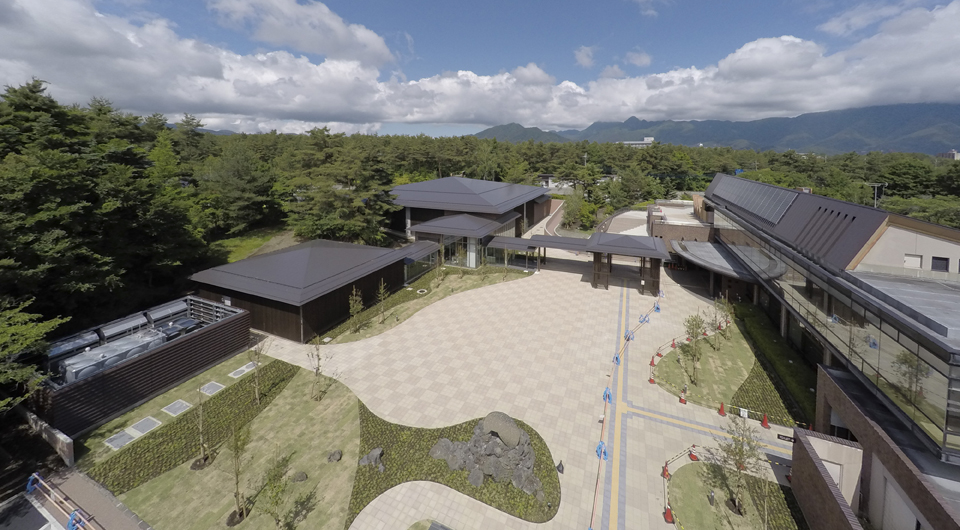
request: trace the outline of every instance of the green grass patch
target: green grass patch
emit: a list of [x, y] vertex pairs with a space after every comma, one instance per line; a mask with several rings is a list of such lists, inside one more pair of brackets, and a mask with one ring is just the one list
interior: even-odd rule
[[232, 263], [243, 259], [249, 256], [275, 236], [281, 233], [286, 229], [282, 226], [255, 229], [238, 236], [217, 241], [211, 243], [212, 249], [225, 255], [228, 263]]
[[700, 339], [701, 359], [698, 384], [692, 384], [692, 362], [684, 356], [682, 365], [676, 361], [692, 347], [690, 342], [682, 342], [677, 349], [666, 354], [657, 365], [655, 378], [656, 382], [670, 393], [678, 395], [684, 384], [688, 385], [687, 400], [711, 408], [717, 408], [721, 402], [727, 407], [741, 407], [754, 412], [758, 421], [767, 413], [768, 420], [783, 425], [793, 426], [794, 418], [761, 364], [757, 362], [757, 357], [738, 323], [727, 327], [729, 339], [722, 339], [718, 350], [713, 347], [716, 336]]
[[[199, 456], [199, 432], [197, 420], [199, 409], [195, 403], [193, 408], [124, 447], [89, 470], [89, 475], [115, 494], [120, 494], [136, 487], [186, 462]], [[204, 423], [204, 436], [208, 447], [213, 448], [224, 442], [231, 431], [232, 426], [246, 424], [254, 418], [273, 400], [300, 369], [282, 361], [276, 360], [261, 367], [260, 384], [260, 406], [257, 405], [254, 388], [255, 377], [249, 376], [209, 398], [203, 405]]]
[[[100, 462], [114, 455], [114, 451], [103, 442], [120, 431], [149, 416], [153, 417], [165, 424], [172, 422], [176, 419], [161, 410], [180, 398], [193, 406], [198, 403], [198, 387], [213, 380], [227, 387], [253, 375], [252, 371], [238, 379], [231, 378], [228, 374], [250, 362], [245, 351], [213, 367], [101, 426], [79, 439], [75, 440], [75, 449], [78, 467], [86, 471]], [[263, 367], [273, 358], [265, 357]], [[204, 395], [205, 400], [210, 399]]]
[[[668, 497], [675, 518], [684, 530], [728, 529], [733, 530], [752, 530], [766, 528], [773, 530], [809, 530], [791, 489], [773, 482], [751, 476], [746, 476], [746, 485], [743, 495], [745, 515], [738, 515], [729, 508], [726, 500], [732, 496], [732, 488], [735, 483], [734, 474], [712, 463], [688, 463], [675, 471], [669, 481]], [[709, 495], [712, 490], [715, 494], [714, 506], [710, 506]]]
[[808, 365], [801, 355], [789, 345], [787, 339], [783, 338], [759, 306], [741, 303], [735, 305], [736, 317], [743, 320], [746, 333], [752, 341], [756, 350], [762, 354], [762, 360], [777, 377], [776, 385], [781, 386], [787, 391], [803, 416], [799, 421], [811, 422], [815, 416], [816, 404], [815, 390], [816, 386], [816, 370]]
[[360, 456], [380, 446], [384, 452], [382, 460], [386, 470], [381, 474], [374, 466], [358, 467], [345, 528], [349, 528], [356, 516], [376, 497], [398, 484], [413, 481], [430, 481], [442, 484], [504, 512], [527, 521], [537, 523], [548, 521], [556, 515], [560, 501], [560, 481], [551, 454], [545, 442], [535, 430], [518, 419], [514, 421], [529, 435], [535, 455], [534, 474], [542, 482], [545, 499], [544, 503], [514, 487], [511, 482], [497, 483], [487, 479], [479, 489], [468, 482], [468, 474], [465, 470], [450, 471], [445, 461], [429, 457], [429, 450], [441, 437], [455, 441], [467, 441], [472, 437], [474, 427], [480, 419], [475, 419], [456, 425], [434, 429], [415, 428], [391, 423], [379, 418], [360, 403]]
[[[313, 373], [300, 369], [283, 390], [250, 424], [251, 438], [244, 455], [241, 488], [246, 497], [254, 497], [261, 479], [275, 454], [290, 455], [290, 476], [301, 471], [307, 474], [306, 481], [290, 484], [287, 493], [289, 501], [306, 492], [315, 491], [318, 502], [297, 528], [315, 530], [342, 530], [346, 518], [358, 457], [360, 429], [357, 397], [345, 386], [324, 377], [324, 383], [331, 386], [321, 402], [310, 400]], [[223, 527], [227, 517], [234, 509], [232, 455], [224, 445], [211, 466], [199, 471], [191, 470], [189, 461], [120, 496], [127, 506], [158, 530], [204, 530]], [[237, 530], [275, 528], [271, 519], [260, 512], [254, 503], [253, 511]], [[339, 462], [329, 463], [326, 455], [335, 450], [343, 450], [343, 457]]]
[[[401, 323], [412, 316], [421, 309], [450, 295], [493, 284], [529, 277], [531, 273], [525, 273], [512, 269], [508, 271], [504, 281], [502, 268], [490, 268], [486, 273], [478, 270], [446, 267], [444, 280], [438, 283], [435, 269], [431, 270], [406, 287], [391, 294], [384, 303], [385, 320], [383, 324], [379, 323], [380, 308], [375, 305], [366, 309], [354, 318], [362, 322], [360, 332], [352, 332], [354, 320], [347, 320], [328, 332], [321, 335], [322, 338], [330, 337], [334, 339], [331, 343], [344, 343], [363, 339], [377, 335]], [[424, 288], [426, 293], [421, 295], [416, 292]], [[459, 278], [460, 269], [464, 272], [463, 278]]]

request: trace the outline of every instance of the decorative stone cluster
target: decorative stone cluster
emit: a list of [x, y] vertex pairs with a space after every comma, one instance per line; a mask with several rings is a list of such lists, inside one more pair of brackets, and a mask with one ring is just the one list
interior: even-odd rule
[[535, 495], [540, 502], [545, 501], [541, 482], [533, 473], [535, 455], [528, 435], [506, 414], [499, 412], [492, 412], [475, 426], [472, 438], [467, 442], [453, 442], [445, 438], [439, 440], [429, 451], [430, 457], [445, 460], [451, 470], [465, 470], [469, 472], [468, 480], [474, 487], [481, 487], [486, 477], [501, 483], [510, 482], [517, 488], [529, 495]]

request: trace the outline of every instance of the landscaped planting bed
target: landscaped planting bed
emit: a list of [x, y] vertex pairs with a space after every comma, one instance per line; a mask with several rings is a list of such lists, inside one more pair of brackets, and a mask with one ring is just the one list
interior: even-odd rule
[[736, 317], [744, 321], [746, 333], [763, 356], [763, 360], [771, 367], [786, 390], [796, 403], [805, 418], [799, 420], [809, 422], [815, 417], [816, 403], [815, 391], [816, 385], [816, 371], [808, 365], [798, 352], [796, 352], [778, 332], [759, 306], [747, 304], [735, 304]]
[[795, 420], [788, 410], [783, 400], [760, 363], [756, 361], [747, 378], [736, 391], [731, 400], [731, 404], [755, 412], [760, 415], [766, 414], [770, 422], [792, 427]]
[[375, 448], [382, 448], [384, 452], [381, 460], [385, 468], [381, 474], [375, 466], [358, 466], [345, 529], [349, 528], [356, 516], [376, 497], [399, 484], [412, 481], [430, 481], [440, 483], [511, 515], [535, 523], [548, 521], [556, 515], [560, 501], [560, 486], [558, 473], [547, 445], [535, 430], [521, 421], [515, 419], [518, 426], [528, 434], [535, 454], [534, 474], [542, 483], [545, 500], [543, 504], [509, 483], [498, 483], [488, 480], [479, 488], [469, 484], [467, 471], [450, 471], [445, 460], [430, 458], [429, 451], [440, 438], [447, 438], [453, 441], [469, 441], [479, 418], [456, 425], [434, 429], [417, 428], [394, 424], [380, 418], [360, 403], [360, 424], [361, 428], [360, 455], [365, 455]]
[[[188, 411], [126, 446], [90, 469], [89, 475], [115, 494], [121, 494], [146, 482], [181, 464], [199, 456], [199, 434], [198, 421], [199, 407], [195, 406]], [[300, 368], [281, 361], [276, 360], [260, 367], [260, 405], [256, 400], [254, 385], [256, 380], [253, 374], [211, 396], [203, 405], [204, 438], [208, 447], [213, 448], [224, 442], [230, 434], [234, 426], [244, 425], [253, 419], [278, 395]]]
[[[713, 530], [717, 529], [750, 530], [767, 528], [771, 530], [809, 530], [790, 488], [747, 474], [742, 499], [745, 509], [745, 515], [736, 515], [725, 501], [731, 496], [736, 479], [732, 471], [719, 469], [716, 464], [702, 462], [685, 464], [673, 473], [668, 484], [668, 495], [675, 519], [684, 530]], [[710, 506], [709, 495], [712, 490], [715, 495], [714, 505]]]

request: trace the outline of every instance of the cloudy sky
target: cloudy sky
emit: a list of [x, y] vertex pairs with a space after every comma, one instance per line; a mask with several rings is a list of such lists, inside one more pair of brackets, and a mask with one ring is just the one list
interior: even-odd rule
[[0, 0], [0, 84], [18, 85], [37, 77], [50, 83], [52, 94], [64, 103], [86, 103], [93, 96], [106, 97], [119, 108], [140, 114], [163, 112], [173, 122], [185, 111], [200, 116], [209, 128], [251, 132], [277, 130], [295, 133], [324, 125], [338, 131], [444, 135], [473, 133], [489, 126], [512, 122], [549, 129], [582, 128], [595, 121], [621, 121], [633, 115], [643, 119], [752, 119], [879, 104], [922, 102], [960, 102], [960, 1], [848, 2], [825, 0], [564, 0], [467, 2], [431, 0], [147, 0]]

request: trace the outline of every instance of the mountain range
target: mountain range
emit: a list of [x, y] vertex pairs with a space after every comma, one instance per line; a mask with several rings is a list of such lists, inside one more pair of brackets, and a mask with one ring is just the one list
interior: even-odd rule
[[566, 142], [575, 141], [606, 142], [635, 141], [651, 136], [661, 143], [711, 147], [726, 146], [738, 149], [746, 149], [809, 152], [832, 154], [847, 152], [892, 151], [934, 154], [960, 148], [960, 104], [897, 104], [803, 114], [792, 118], [772, 118], [750, 121], [725, 121], [715, 120], [693, 121], [649, 121], [631, 117], [623, 122], [596, 122], [582, 130], [545, 131], [535, 127], [524, 127], [515, 123], [493, 127], [475, 134], [479, 138], [495, 138], [500, 141], [519, 142], [530, 140], [537, 142]]

